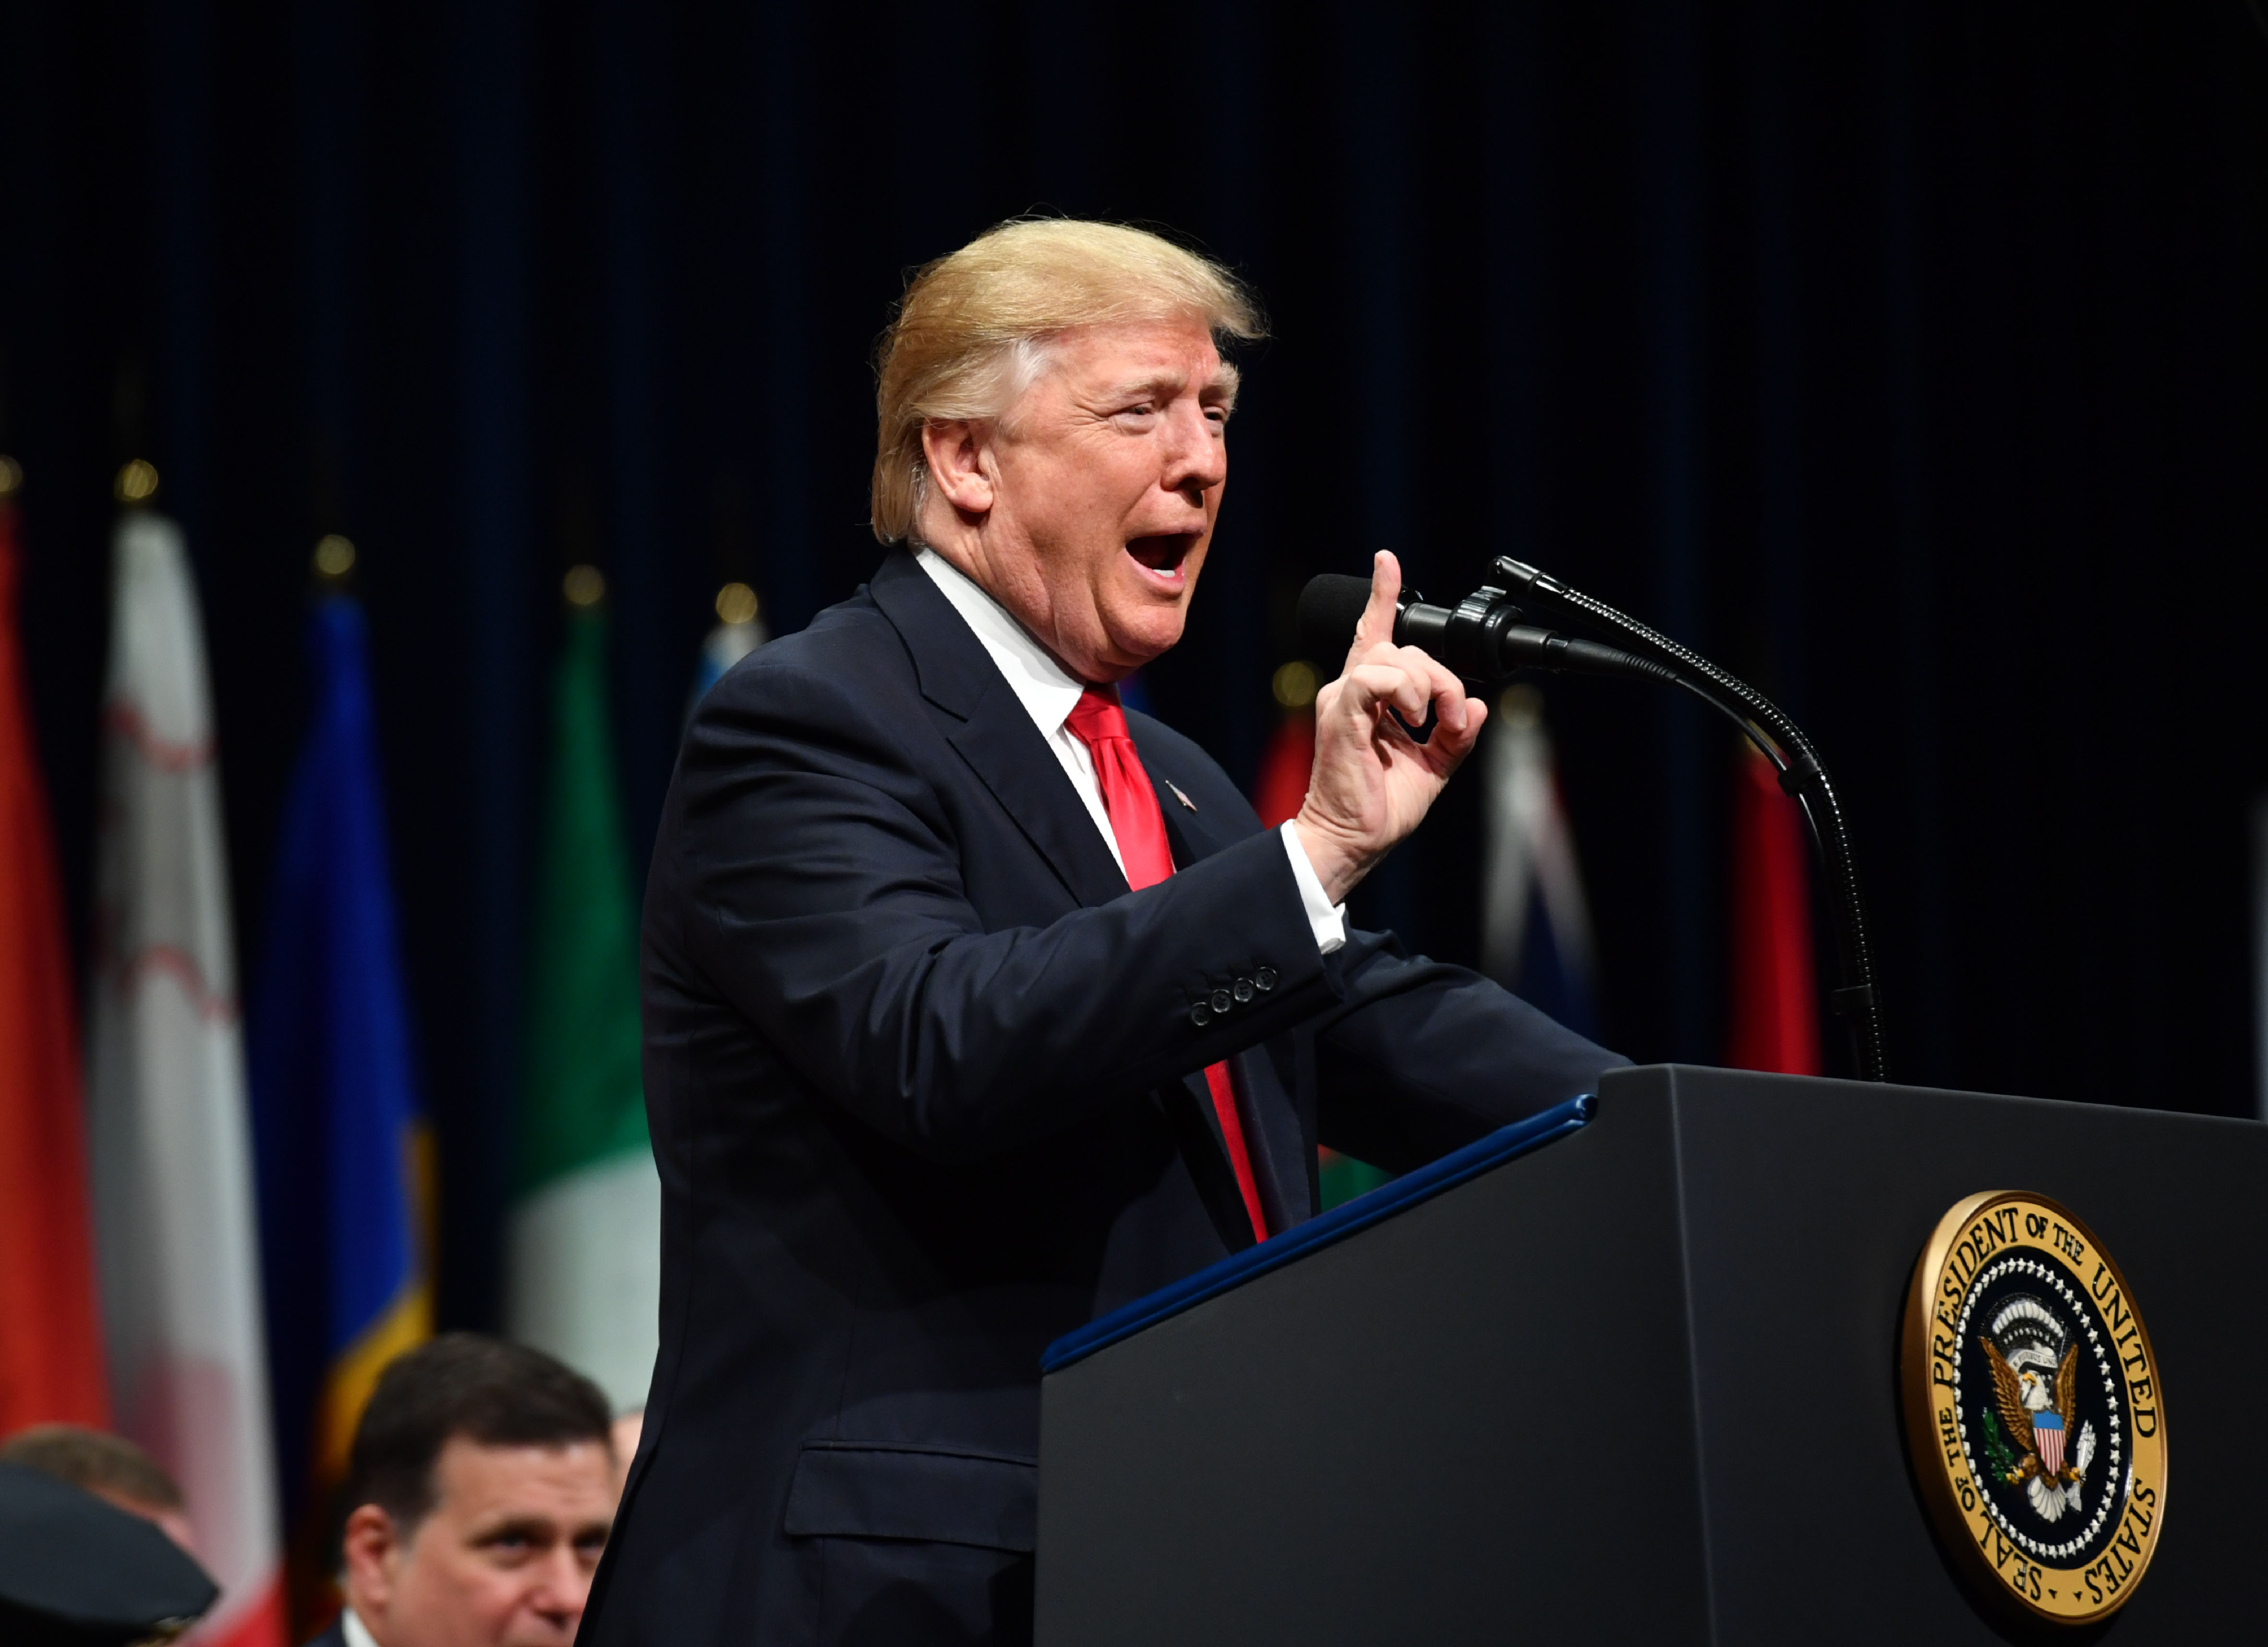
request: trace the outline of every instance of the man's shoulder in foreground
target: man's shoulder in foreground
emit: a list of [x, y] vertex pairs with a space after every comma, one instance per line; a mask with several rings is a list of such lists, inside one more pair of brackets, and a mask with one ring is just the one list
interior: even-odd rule
[[878, 670], [884, 674], [909, 668], [904, 643], [873, 598], [870, 586], [862, 585], [851, 596], [817, 613], [804, 628], [774, 639], [747, 654], [718, 680], [703, 704], [722, 691], [728, 702], [734, 691], [762, 690], [761, 683], [789, 675], [815, 676], [855, 683], [874, 682]]

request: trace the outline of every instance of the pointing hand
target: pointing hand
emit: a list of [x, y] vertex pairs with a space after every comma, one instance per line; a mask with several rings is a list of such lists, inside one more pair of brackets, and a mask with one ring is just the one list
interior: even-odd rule
[[[1467, 696], [1458, 677], [1418, 647], [1395, 646], [1392, 635], [1402, 579], [1396, 557], [1382, 550], [1374, 558], [1371, 593], [1340, 677], [1322, 689], [1316, 699], [1316, 751], [1308, 791], [1293, 824], [1300, 840], [1329, 899], [1336, 905], [1400, 841], [1417, 827], [1444, 786], [1474, 746], [1487, 713], [1484, 704]], [[1406, 727], [1422, 726], [1430, 707], [1437, 718], [1434, 732], [1425, 744], [1418, 743]]]

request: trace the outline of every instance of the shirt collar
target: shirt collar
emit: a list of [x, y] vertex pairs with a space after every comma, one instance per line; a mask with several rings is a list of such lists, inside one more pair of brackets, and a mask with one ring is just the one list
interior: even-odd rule
[[350, 1606], [342, 1609], [341, 1615], [342, 1633], [346, 1647], [376, 1647], [375, 1641]]
[[917, 562], [967, 623], [1043, 735], [1052, 737], [1059, 731], [1086, 688], [1086, 683], [1070, 673], [1054, 655], [1026, 630], [998, 601], [961, 570], [926, 546], [917, 550]]

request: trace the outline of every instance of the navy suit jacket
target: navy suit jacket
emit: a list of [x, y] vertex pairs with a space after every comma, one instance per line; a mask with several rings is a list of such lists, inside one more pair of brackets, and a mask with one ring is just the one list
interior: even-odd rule
[[1402, 1170], [1586, 1089], [1616, 1060], [1472, 972], [1403, 954], [1391, 936], [1361, 933], [1322, 956], [1281, 842], [1197, 744], [1140, 713], [1128, 721], [1160, 801], [1178, 872], [1132, 892], [1057, 761], [975, 635], [909, 555], [894, 551], [866, 589], [736, 667], [704, 698], [686, 736], [659, 828], [642, 927], [645, 1097], [664, 1195], [660, 1344], [641, 1444], [582, 1631], [585, 1644], [1011, 1640], [1027, 1631], [1042, 1348], [1054, 1338], [1253, 1241], [1201, 1071], [1230, 1061], [1252, 1164], [1271, 1230], [1317, 1211], [1317, 1143]]

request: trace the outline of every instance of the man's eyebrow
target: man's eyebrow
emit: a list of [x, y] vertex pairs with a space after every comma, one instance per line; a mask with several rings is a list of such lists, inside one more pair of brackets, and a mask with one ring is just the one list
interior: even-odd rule
[[[1138, 397], [1170, 397], [1182, 389], [1189, 380], [1186, 373], [1166, 370], [1145, 377], [1129, 378], [1113, 386], [1108, 395], [1113, 402]], [[1235, 366], [1224, 362], [1205, 380], [1198, 393], [1233, 407], [1241, 378]]]
[[547, 1518], [537, 1516], [510, 1517], [475, 1534], [475, 1543], [485, 1544], [516, 1536], [534, 1541], [547, 1542], [556, 1537], [556, 1525]]
[[1183, 374], [1168, 370], [1140, 377], [1130, 377], [1113, 385], [1108, 392], [1111, 399], [1121, 400], [1133, 397], [1167, 395], [1180, 388], [1186, 380]]

